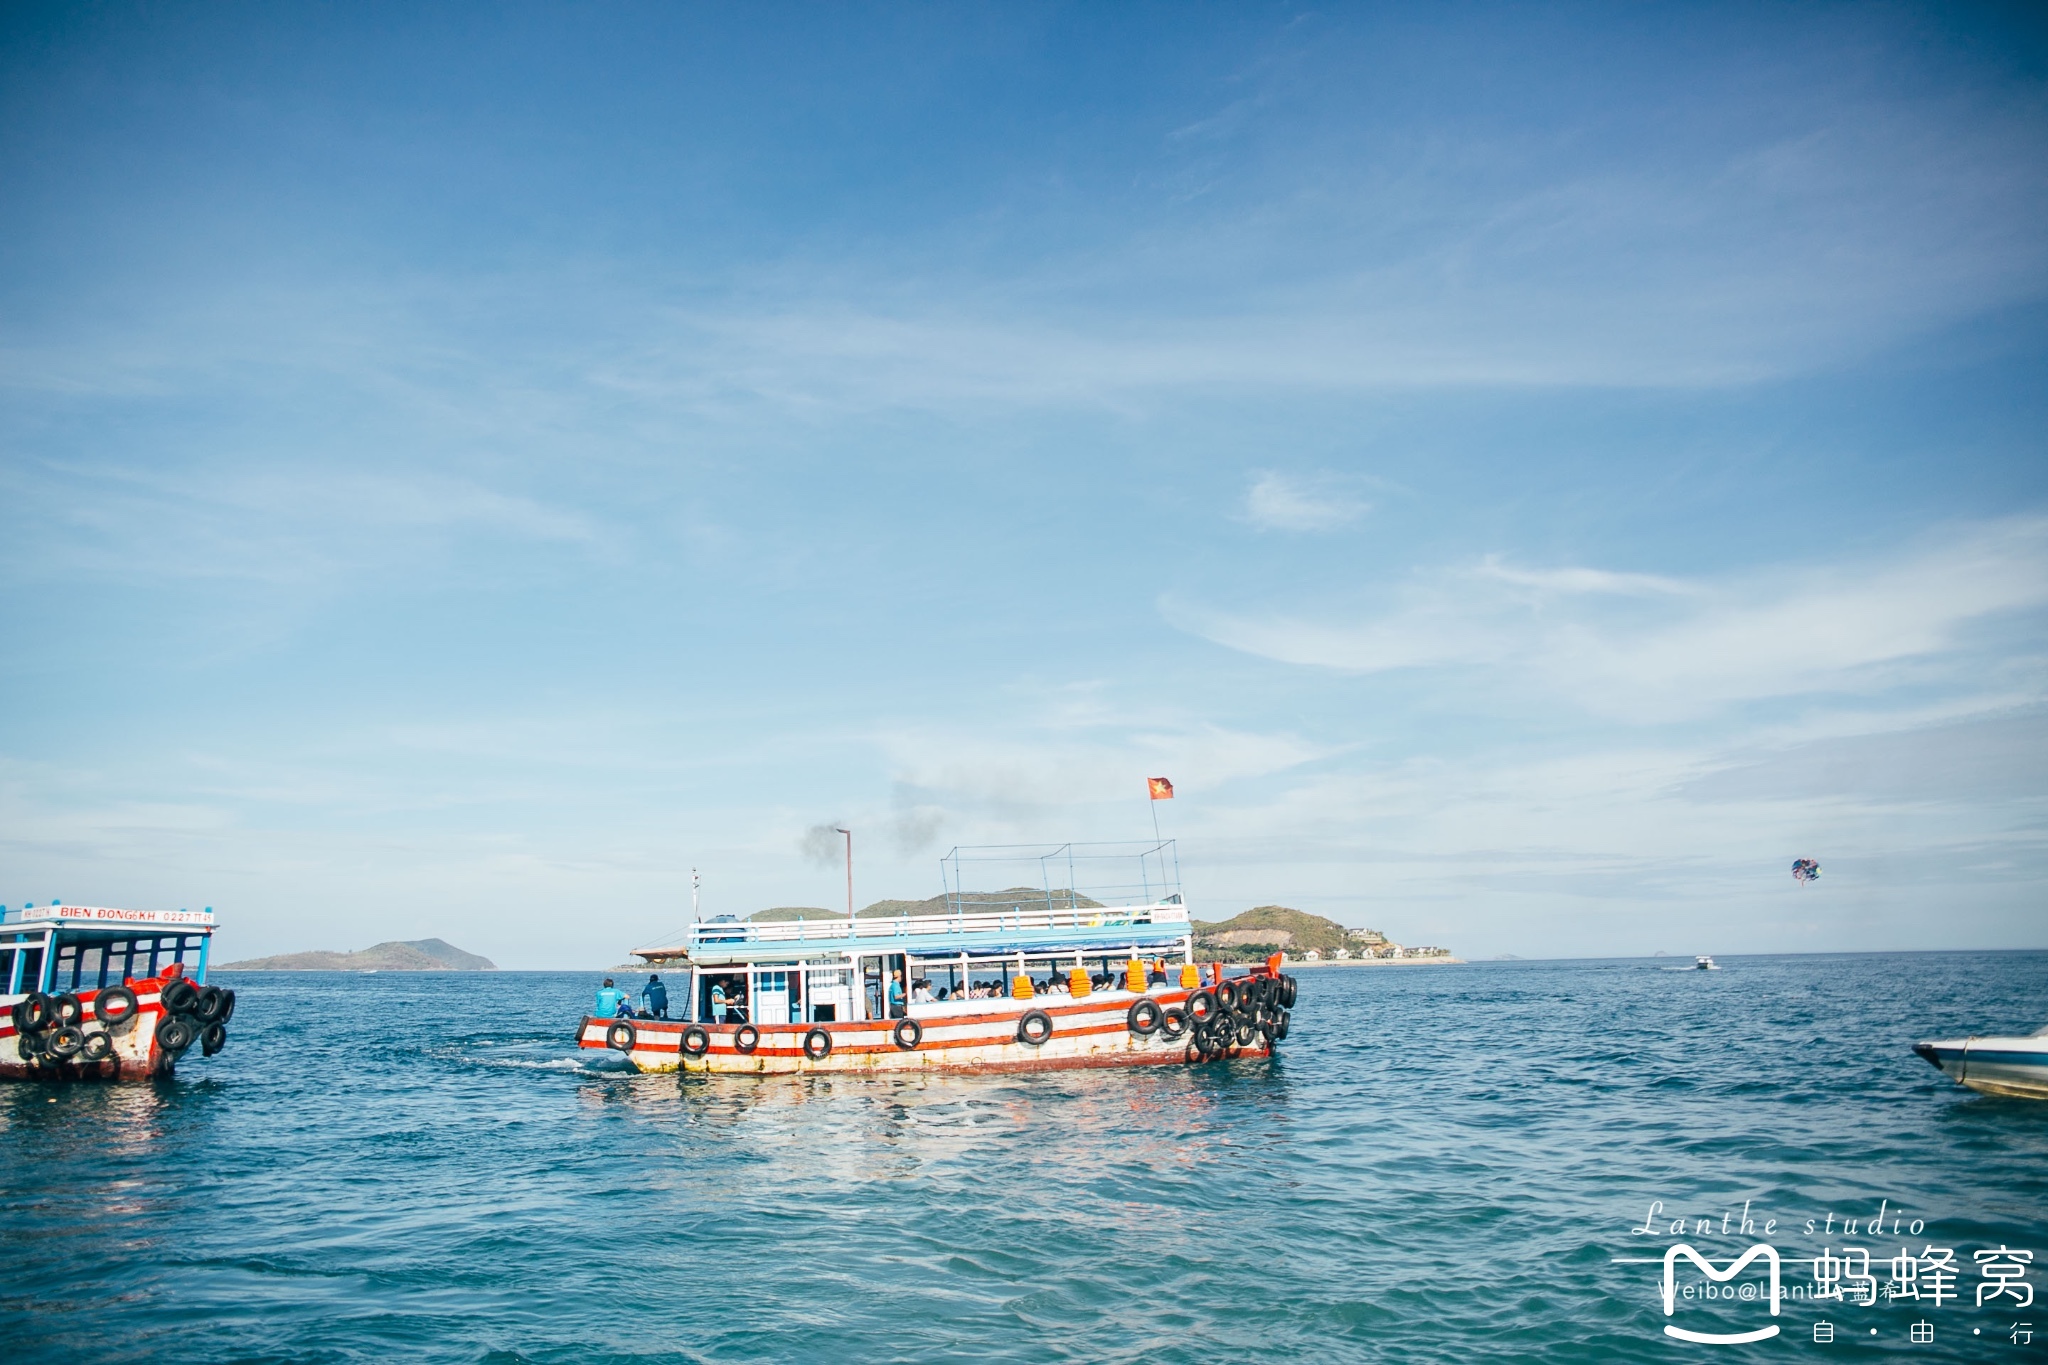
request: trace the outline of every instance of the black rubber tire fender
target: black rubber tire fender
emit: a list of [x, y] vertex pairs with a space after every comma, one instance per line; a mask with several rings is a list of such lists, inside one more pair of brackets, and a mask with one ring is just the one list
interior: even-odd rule
[[86, 1007], [78, 995], [69, 991], [50, 996], [51, 1017], [57, 1026], [81, 1026], [87, 1019]]
[[196, 1037], [197, 1031], [191, 1022], [181, 1016], [168, 1015], [160, 1018], [156, 1028], [155, 1039], [159, 1048], [172, 1053], [180, 1053], [190, 1046]]
[[46, 1048], [49, 1055], [59, 1060], [68, 1060], [77, 1056], [84, 1046], [84, 1034], [75, 1024], [62, 1024], [47, 1034]]
[[1297, 984], [1297, 979], [1290, 975], [1281, 977], [1281, 994], [1276, 1003], [1284, 1010], [1291, 1010], [1295, 1004]]
[[133, 990], [123, 984], [100, 989], [93, 1003], [93, 1013], [96, 1020], [112, 1032], [124, 1032], [133, 1026], [140, 1013], [139, 999]]
[[1168, 1040], [1178, 1040], [1188, 1033], [1190, 1025], [1185, 1011], [1180, 1006], [1168, 1006], [1162, 1010], [1158, 1036]]
[[176, 976], [164, 980], [159, 989], [160, 1004], [166, 1013], [175, 1015], [189, 1012], [198, 995], [198, 990], [189, 979], [182, 976]]
[[95, 1029], [85, 1033], [83, 1043], [80, 1050], [80, 1056], [83, 1061], [96, 1063], [112, 1056], [114, 1051], [113, 1036], [103, 1029]]
[[1185, 1002], [1184, 1009], [1186, 1016], [1193, 1025], [1200, 1026], [1218, 1015], [1221, 1011], [1216, 993], [1208, 988], [1200, 988], [1191, 994]]
[[203, 1056], [211, 1057], [223, 1049], [227, 1040], [227, 1033], [224, 1025], [217, 1020], [205, 1025], [200, 1035]]
[[25, 1061], [32, 1061], [42, 1058], [46, 1048], [46, 1035], [40, 1031], [31, 1029], [18, 1032], [16, 1040], [18, 1054]]
[[1271, 1030], [1271, 1036], [1274, 1041], [1284, 1040], [1288, 1035], [1290, 1027], [1291, 1015], [1289, 1011], [1281, 1010]]
[[679, 1043], [680, 1050], [685, 1055], [691, 1057], [701, 1057], [709, 1051], [711, 1044], [710, 1032], [700, 1024], [691, 1024], [683, 1030]]
[[1132, 1002], [1127, 1012], [1127, 1029], [1133, 1035], [1140, 1038], [1148, 1038], [1160, 1029], [1163, 1013], [1157, 1002], [1149, 998], [1140, 998]]
[[907, 1017], [897, 1021], [892, 1029], [892, 1038], [896, 1046], [901, 1050], [908, 1051], [915, 1050], [921, 1043], [923, 1032], [921, 1022]]
[[627, 1053], [632, 1052], [637, 1042], [637, 1030], [631, 1022], [623, 1020], [617, 1020], [607, 1027], [605, 1036], [607, 1047]]
[[231, 988], [223, 988], [224, 1006], [217, 1022], [225, 1025], [231, 1021], [236, 1007], [236, 992]]
[[37, 991], [31, 991], [13, 1007], [13, 1021], [18, 1033], [25, 1035], [37, 1032], [47, 1027], [51, 1021], [49, 996]]
[[743, 1023], [736, 1028], [733, 1035], [733, 1044], [736, 1051], [743, 1055], [750, 1055], [758, 1048], [760, 1040], [760, 1030], [750, 1023]]
[[805, 1035], [803, 1049], [807, 1058], [814, 1061], [821, 1061], [830, 1056], [833, 1049], [833, 1037], [830, 1031], [820, 1026], [813, 1026]]
[[1259, 1036], [1260, 1030], [1249, 1016], [1239, 1015], [1236, 1020], [1233, 1038], [1235, 1045], [1239, 1047], [1250, 1046]]
[[220, 988], [210, 985], [201, 988], [189, 1012], [200, 1024], [211, 1024], [220, 1021], [225, 1005], [225, 994]]
[[1225, 1013], [1235, 1013], [1244, 999], [1243, 992], [1239, 982], [1235, 980], [1226, 980], [1217, 984], [1213, 992], [1220, 1009]]
[[1050, 1015], [1039, 1009], [1032, 1009], [1024, 1012], [1019, 1018], [1016, 1031], [1016, 1041], [1027, 1046], [1039, 1047], [1049, 1040], [1055, 1031], [1054, 1021]]

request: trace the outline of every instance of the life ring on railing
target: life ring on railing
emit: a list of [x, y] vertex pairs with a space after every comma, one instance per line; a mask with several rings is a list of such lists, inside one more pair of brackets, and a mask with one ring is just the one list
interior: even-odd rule
[[100, 989], [93, 1003], [94, 1017], [112, 1033], [124, 1032], [133, 1026], [140, 1013], [139, 999], [133, 990], [123, 984]]
[[1127, 1012], [1127, 1029], [1133, 1035], [1140, 1038], [1149, 1037], [1160, 1029], [1164, 1014], [1157, 1002], [1148, 998], [1141, 998], [1132, 1002]]
[[85, 1033], [79, 1056], [84, 1061], [94, 1063], [104, 1060], [113, 1055], [114, 1049], [113, 1039], [109, 1033], [102, 1029]]
[[898, 1048], [905, 1051], [915, 1050], [921, 1043], [923, 1031], [921, 1023], [914, 1019], [906, 1017], [897, 1021], [892, 1030], [892, 1038]]
[[823, 1027], [814, 1026], [806, 1033], [803, 1044], [803, 1049], [807, 1058], [814, 1061], [821, 1061], [830, 1055], [833, 1049], [833, 1039], [831, 1033]]
[[1201, 988], [1192, 993], [1185, 1002], [1185, 1014], [1191, 1023], [1198, 1026], [1215, 1017], [1221, 1011], [1217, 993], [1207, 988]]
[[692, 1024], [683, 1031], [679, 1044], [682, 1054], [692, 1057], [700, 1057], [707, 1053], [711, 1044], [710, 1033], [700, 1025]]
[[759, 1045], [760, 1035], [758, 1028], [750, 1023], [739, 1025], [734, 1032], [733, 1039], [735, 1050], [743, 1055], [751, 1055]]
[[622, 1020], [610, 1024], [606, 1031], [606, 1046], [629, 1054], [633, 1051], [637, 1042], [637, 1031], [632, 1023]]
[[1032, 1009], [1025, 1012], [1019, 1019], [1016, 1032], [1016, 1041], [1029, 1046], [1038, 1047], [1048, 1041], [1055, 1030], [1054, 1022], [1050, 1015], [1039, 1009]]
[[1158, 1033], [1165, 1040], [1177, 1040], [1186, 1035], [1189, 1029], [1189, 1022], [1185, 1011], [1177, 1006], [1168, 1006], [1162, 1010]]
[[68, 1060], [78, 1055], [84, 1046], [85, 1038], [81, 1030], [74, 1024], [63, 1024], [51, 1031], [45, 1041], [48, 1054], [59, 1060]]
[[198, 990], [189, 979], [181, 976], [175, 976], [164, 980], [159, 991], [160, 1004], [167, 1014], [182, 1014], [190, 1011], [198, 996]]

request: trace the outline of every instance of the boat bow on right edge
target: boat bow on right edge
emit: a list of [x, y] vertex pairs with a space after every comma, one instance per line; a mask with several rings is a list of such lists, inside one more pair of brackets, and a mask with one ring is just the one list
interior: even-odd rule
[[1912, 1050], [1961, 1085], [1986, 1094], [2048, 1100], [2048, 1027], [2028, 1036], [1984, 1037], [1918, 1042]]

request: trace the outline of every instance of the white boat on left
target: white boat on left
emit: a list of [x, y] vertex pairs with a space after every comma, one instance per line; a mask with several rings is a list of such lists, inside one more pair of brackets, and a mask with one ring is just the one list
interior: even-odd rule
[[1976, 1037], [1915, 1043], [1913, 1051], [1963, 1086], [1987, 1094], [2014, 1097], [2048, 1099], [2048, 1027], [2028, 1036]]
[[133, 910], [59, 903], [0, 910], [0, 1080], [137, 1080], [168, 1074], [195, 1043], [207, 1057], [224, 1047], [235, 992], [206, 984], [207, 956], [216, 920], [211, 910]]

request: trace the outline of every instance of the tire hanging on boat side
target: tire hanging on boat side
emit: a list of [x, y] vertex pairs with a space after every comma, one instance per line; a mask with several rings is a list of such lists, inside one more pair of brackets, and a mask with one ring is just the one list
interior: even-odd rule
[[1194, 1024], [1200, 1026], [1219, 1013], [1218, 997], [1215, 992], [1207, 988], [1201, 988], [1192, 993], [1185, 1002], [1184, 1009], [1186, 1017]]
[[1016, 1041], [1028, 1046], [1039, 1047], [1049, 1040], [1055, 1030], [1054, 1021], [1044, 1010], [1033, 1009], [1025, 1012], [1019, 1019], [1016, 1032]]
[[684, 1055], [692, 1057], [700, 1057], [709, 1051], [711, 1040], [708, 1030], [697, 1024], [691, 1024], [682, 1033], [679, 1046]]
[[81, 1060], [94, 1063], [107, 1059], [113, 1055], [114, 1047], [112, 1036], [102, 1028], [85, 1033], [80, 1053]]
[[190, 1022], [182, 1017], [173, 1015], [160, 1019], [155, 1034], [157, 1045], [168, 1053], [182, 1053], [195, 1039], [197, 1031]]
[[132, 1029], [140, 1015], [139, 1001], [134, 991], [125, 985], [117, 985], [100, 989], [93, 1003], [93, 1015], [110, 1033], [119, 1034]]
[[750, 1055], [757, 1049], [760, 1039], [759, 1029], [750, 1023], [745, 1023], [736, 1028], [733, 1037], [734, 1049], [742, 1055]]
[[637, 1031], [632, 1023], [622, 1020], [613, 1023], [606, 1029], [606, 1046], [627, 1053], [632, 1053], [637, 1042]]
[[1226, 980], [1217, 984], [1213, 993], [1220, 1009], [1226, 1013], [1235, 1013], [1244, 997], [1237, 980]]
[[217, 1020], [206, 1025], [200, 1035], [203, 1056], [210, 1057], [218, 1053], [224, 1048], [227, 1038], [225, 1026]]
[[1162, 1011], [1159, 1032], [1162, 1038], [1168, 1040], [1177, 1040], [1185, 1036], [1189, 1029], [1189, 1022], [1185, 1011], [1180, 1006], [1168, 1006]]
[[49, 1032], [45, 1045], [50, 1056], [60, 1060], [68, 1060], [77, 1056], [84, 1046], [85, 1036], [77, 1026], [72, 1024], [64, 1024]]
[[184, 1014], [190, 1011], [198, 996], [198, 990], [188, 978], [177, 976], [164, 980], [159, 989], [159, 1003], [168, 1014]]
[[830, 1055], [833, 1049], [833, 1040], [831, 1032], [820, 1026], [814, 1026], [805, 1035], [803, 1049], [807, 1058], [814, 1061], [821, 1061]]
[[897, 1020], [892, 1030], [892, 1037], [895, 1044], [900, 1050], [908, 1051], [915, 1050], [921, 1043], [923, 1028], [919, 1021], [908, 1017]]
[[1132, 1003], [1127, 1012], [1127, 1030], [1138, 1038], [1148, 1038], [1160, 1029], [1163, 1017], [1162, 1011], [1157, 1002], [1149, 998], [1140, 998]]

